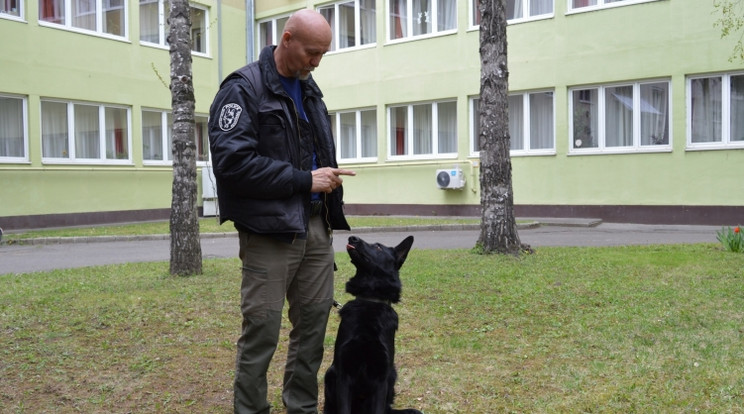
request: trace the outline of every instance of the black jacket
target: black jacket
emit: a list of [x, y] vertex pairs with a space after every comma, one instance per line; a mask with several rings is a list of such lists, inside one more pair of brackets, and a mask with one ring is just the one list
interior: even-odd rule
[[[280, 82], [273, 55], [273, 45], [262, 49], [259, 59], [230, 74], [222, 83], [210, 109], [209, 126], [210, 149], [217, 189], [221, 223], [230, 219], [240, 229], [263, 234], [294, 235], [306, 233], [309, 214], [313, 146], [317, 155], [318, 167], [337, 167], [330, 119], [319, 88], [312, 78], [301, 82], [303, 93], [303, 105], [313, 133], [301, 136], [298, 115], [292, 101]], [[350, 230], [342, 209], [343, 190], [341, 186], [329, 194], [321, 193], [324, 204], [323, 216], [330, 228]]]

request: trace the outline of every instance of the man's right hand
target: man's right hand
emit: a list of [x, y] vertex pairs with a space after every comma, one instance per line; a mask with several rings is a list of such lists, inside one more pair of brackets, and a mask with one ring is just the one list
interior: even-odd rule
[[322, 192], [329, 193], [338, 187], [342, 185], [343, 179], [339, 176], [344, 175], [352, 176], [357, 175], [355, 171], [343, 169], [327, 167], [323, 167], [312, 171], [312, 183], [311, 192]]

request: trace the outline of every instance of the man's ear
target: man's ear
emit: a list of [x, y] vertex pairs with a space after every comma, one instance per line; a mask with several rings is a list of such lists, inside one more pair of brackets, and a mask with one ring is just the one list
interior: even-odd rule
[[394, 248], [396, 260], [396, 268], [399, 269], [405, 261], [413, 243], [414, 237], [411, 235], [406, 238], [398, 245]]

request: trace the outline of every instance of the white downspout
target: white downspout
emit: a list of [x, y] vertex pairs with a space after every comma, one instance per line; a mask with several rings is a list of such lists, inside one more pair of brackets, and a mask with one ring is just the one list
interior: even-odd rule
[[255, 54], [254, 47], [255, 19], [254, 2], [253, 0], [246, 0], [246, 63], [251, 63], [254, 59]]

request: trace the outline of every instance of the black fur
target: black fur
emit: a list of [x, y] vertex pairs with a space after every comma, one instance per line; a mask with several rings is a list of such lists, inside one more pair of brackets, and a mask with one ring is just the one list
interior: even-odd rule
[[356, 267], [356, 274], [346, 283], [346, 291], [357, 298], [343, 306], [340, 312], [341, 320], [336, 338], [333, 363], [325, 374], [325, 414], [422, 414], [416, 409], [393, 410], [394, 389], [397, 375], [394, 363], [395, 333], [398, 327], [398, 316], [390, 304], [400, 301], [401, 284], [398, 272], [405, 260], [413, 242], [413, 236], [409, 236], [394, 248], [378, 244], [369, 244], [357, 237], [351, 236], [348, 241], [347, 250], [352, 262]]

